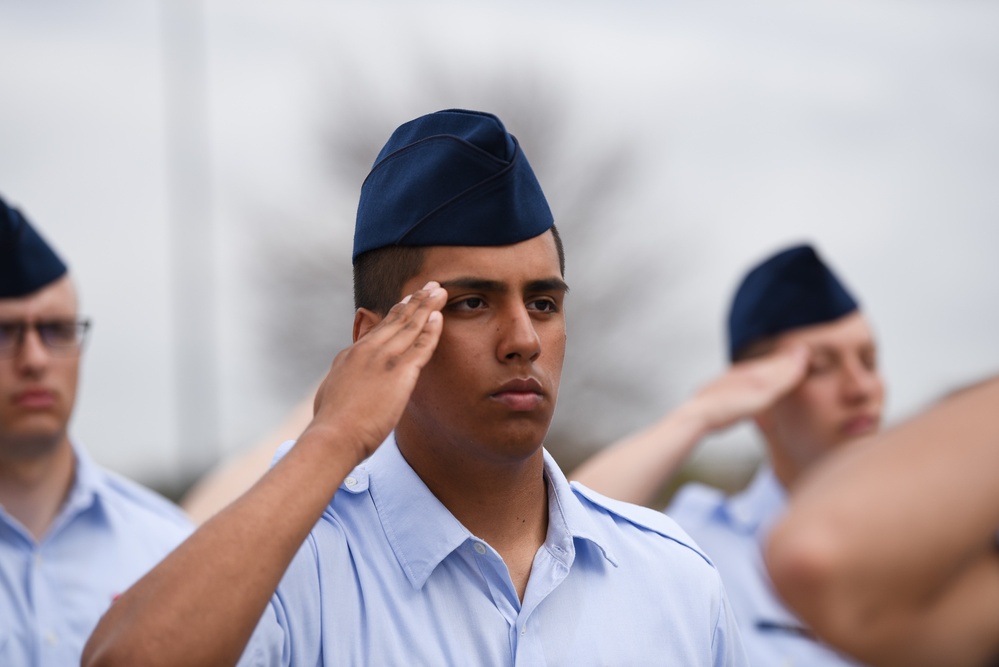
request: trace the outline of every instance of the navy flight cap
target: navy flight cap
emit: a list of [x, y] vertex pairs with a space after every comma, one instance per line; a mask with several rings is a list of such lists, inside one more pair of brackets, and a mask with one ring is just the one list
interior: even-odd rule
[[50, 246], [45, 242], [19, 210], [10, 206], [0, 197], [0, 298], [16, 298], [28, 295], [46, 286], [66, 274], [67, 267]]
[[833, 321], [858, 309], [858, 303], [810, 245], [798, 245], [778, 252], [755, 267], [746, 275], [736, 292], [730, 311], [728, 324], [730, 360], [734, 360], [737, 354], [750, 343], [796, 328]]
[[370, 250], [388, 246], [492, 246], [512, 244], [535, 237], [551, 228], [553, 216], [538, 181], [516, 139], [495, 115], [481, 112], [453, 109], [432, 113], [403, 124], [393, 133], [380, 153], [362, 186], [355, 227], [353, 259]]

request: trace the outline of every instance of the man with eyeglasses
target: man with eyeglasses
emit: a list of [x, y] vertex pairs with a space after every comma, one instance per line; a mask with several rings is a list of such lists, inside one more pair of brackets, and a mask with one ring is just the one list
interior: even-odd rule
[[74, 409], [82, 347], [90, 323], [77, 313], [77, 295], [66, 266], [22, 214], [0, 198], [0, 665], [34, 666], [78, 664], [84, 643], [97, 622], [116, 597], [174, 548], [191, 530], [189, 522], [177, 508], [159, 496], [96, 465], [68, 435], [68, 424]]

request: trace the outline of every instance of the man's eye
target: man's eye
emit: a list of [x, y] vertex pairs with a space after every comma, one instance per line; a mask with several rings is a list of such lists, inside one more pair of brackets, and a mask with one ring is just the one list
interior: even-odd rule
[[68, 344], [76, 341], [76, 325], [73, 323], [56, 322], [39, 324], [38, 327], [44, 339], [50, 342], [54, 342], [58, 344]]
[[21, 325], [16, 323], [2, 322], [0, 325], [0, 344], [4, 344], [9, 343], [17, 339], [20, 335]]
[[458, 310], [477, 310], [484, 306], [484, 302], [483, 299], [476, 297], [467, 297], [453, 302], [450, 306], [451, 309]]
[[829, 371], [833, 368], [833, 364], [831, 360], [827, 359], [823, 359], [821, 360], [814, 360], [809, 364], [807, 373], [810, 375], [821, 375]]
[[529, 303], [529, 307], [534, 310], [545, 313], [550, 313], [557, 312], [558, 308], [555, 302], [549, 299], [538, 299]]
[[861, 358], [863, 364], [867, 370], [871, 371], [875, 371], [877, 368], [877, 360], [876, 355], [872, 354], [864, 354]]

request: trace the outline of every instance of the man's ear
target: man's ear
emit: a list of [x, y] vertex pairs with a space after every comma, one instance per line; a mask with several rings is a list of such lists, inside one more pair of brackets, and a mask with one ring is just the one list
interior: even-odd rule
[[355, 316], [353, 326], [353, 342], [356, 342], [365, 335], [383, 319], [383, 316], [375, 312], [365, 308], [358, 308], [355, 312]]

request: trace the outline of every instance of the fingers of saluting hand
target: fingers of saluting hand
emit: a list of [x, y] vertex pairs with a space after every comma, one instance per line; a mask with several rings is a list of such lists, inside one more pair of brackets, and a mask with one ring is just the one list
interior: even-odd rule
[[446, 300], [446, 292], [438, 283], [431, 281], [415, 293], [407, 296], [392, 308], [382, 321], [356, 343], [378, 348], [382, 354], [377, 356], [386, 363], [386, 370], [391, 371], [397, 364], [409, 361], [417, 364], [417, 369], [422, 367], [429, 359], [440, 337], [442, 319], [441, 310]]
[[779, 349], [768, 361], [770, 362], [768, 370], [771, 379], [781, 393], [789, 390], [795, 386], [804, 378], [808, 365], [810, 354], [809, 346], [799, 343], [788, 347]]
[[808, 347], [802, 343], [781, 348], [764, 357], [733, 365], [733, 373], [742, 374], [746, 389], [760, 394], [761, 400], [775, 400], [795, 387], [804, 377], [807, 367], [809, 352]]
[[359, 387], [384, 384], [388, 380], [405, 383], [409, 379], [407, 395], [421, 370], [433, 354], [442, 330], [442, 316], [440, 311], [446, 300], [446, 291], [435, 282], [431, 282], [393, 307], [380, 322], [359, 338], [355, 344], [338, 354], [325, 384], [343, 375], [354, 384], [352, 393], [357, 393]]
[[708, 416], [708, 423], [714, 428], [726, 427], [741, 419], [749, 417], [769, 407], [799, 384], [805, 376], [809, 354], [807, 346], [796, 345], [772, 353], [764, 357], [736, 363], [723, 375], [702, 389], [696, 398]]
[[431, 282], [394, 306], [384, 318], [358, 339], [356, 343], [338, 354], [316, 395], [313, 426], [328, 425], [347, 436], [368, 453], [378, 446], [396, 425], [415, 386], [421, 370], [431, 358], [441, 335], [443, 324], [441, 310], [447, 299], [446, 291], [435, 282]]

